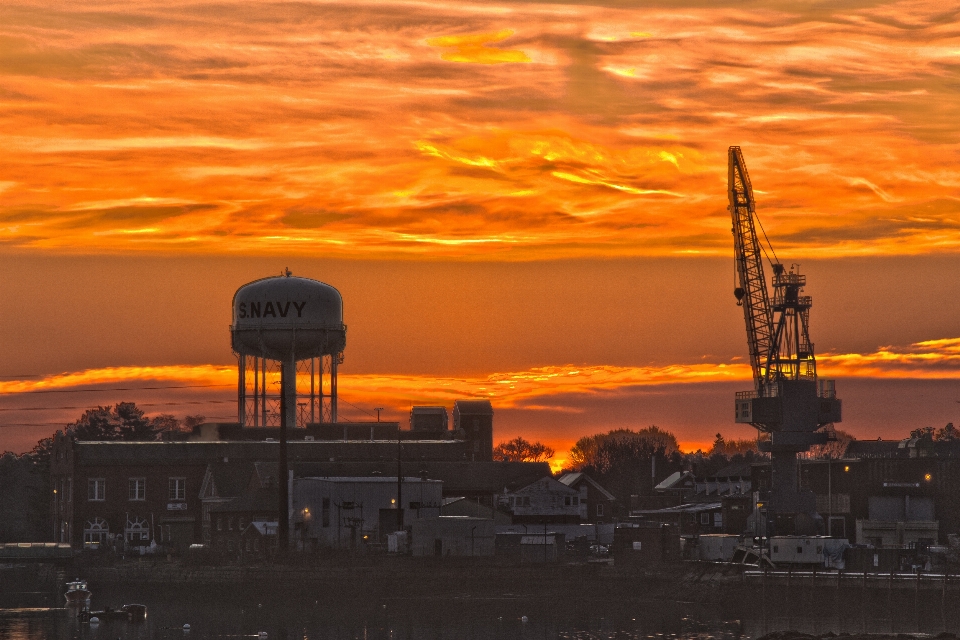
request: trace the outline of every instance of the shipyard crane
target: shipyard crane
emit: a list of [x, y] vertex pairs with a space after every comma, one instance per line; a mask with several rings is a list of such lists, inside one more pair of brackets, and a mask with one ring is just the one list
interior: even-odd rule
[[[807, 280], [795, 264], [788, 270], [779, 261], [768, 240], [769, 254], [765, 252], [757, 234], [757, 226], [763, 231], [756, 213], [752, 187], [740, 148], [732, 145], [728, 152], [728, 194], [734, 240], [737, 285], [734, 294], [743, 310], [754, 383], [754, 390], [736, 393], [735, 422], [750, 424], [770, 437], [762, 445], [771, 455], [771, 497], [766, 509], [774, 531], [779, 534], [818, 534], [815, 498], [811, 492], [800, 490], [797, 455], [827, 441], [833, 432], [821, 429], [841, 420], [841, 401], [835, 397], [835, 381], [818, 379], [813, 345], [809, 336], [809, 313], [813, 300], [802, 293]], [[768, 291], [763, 262], [764, 256], [771, 263], [773, 288], [772, 301]]]

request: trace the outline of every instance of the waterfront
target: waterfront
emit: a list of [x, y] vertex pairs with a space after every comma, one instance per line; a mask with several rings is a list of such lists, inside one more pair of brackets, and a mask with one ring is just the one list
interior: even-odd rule
[[[95, 627], [79, 624], [70, 610], [50, 607], [60, 595], [43, 592], [7, 592], [0, 601], [0, 637], [11, 640], [131, 640], [256, 638], [263, 631], [269, 640], [486, 640], [601, 640], [613, 639], [676, 640], [721, 640], [754, 639], [772, 631], [795, 630], [818, 635], [829, 633], [874, 633], [878, 634], [958, 632], [958, 613], [941, 607], [939, 598], [914, 598], [912, 594], [874, 592], [834, 599], [834, 594], [821, 590], [779, 590], [765, 595], [745, 588], [722, 604], [711, 600], [707, 592], [700, 600], [647, 600], [627, 592], [616, 598], [600, 597], [573, 588], [563, 597], [463, 596], [412, 597], [399, 593], [394, 597], [369, 599], [337, 598], [311, 599], [307, 590], [170, 586], [103, 584], [95, 587], [93, 608], [138, 601], [149, 606], [145, 623], [107, 622]], [[183, 629], [184, 623], [192, 627], [187, 634]]]

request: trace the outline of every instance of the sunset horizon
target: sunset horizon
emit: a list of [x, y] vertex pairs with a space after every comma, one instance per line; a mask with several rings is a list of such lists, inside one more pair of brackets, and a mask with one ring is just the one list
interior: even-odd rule
[[687, 451], [708, 447], [715, 434], [748, 439], [754, 430], [733, 420], [733, 393], [753, 388], [742, 313], [737, 306], [727, 193], [727, 147], [741, 146], [756, 193], [757, 215], [778, 259], [806, 273], [819, 374], [837, 380], [846, 431], [862, 439], [906, 437], [912, 429], [960, 420], [960, 183], [956, 77], [960, 65], [958, 14], [932, 2], [771, 4], [749, 8], [669, 2], [643, 8], [520, 2], [491, 3], [335, 2], [247, 4], [81, 2], [66, 8], [21, 1], [0, 9], [0, 140], [6, 152], [0, 162], [0, 323], [7, 347], [0, 368], [0, 449], [22, 453], [93, 406], [133, 400], [147, 411], [228, 421], [236, 412], [236, 365], [229, 343], [230, 297], [244, 283], [283, 271], [329, 283], [343, 293], [347, 339], [341, 384], [345, 419], [367, 419], [375, 406], [404, 425], [410, 406], [482, 398], [494, 403], [496, 442], [519, 436], [554, 447], [561, 462], [577, 438], [618, 428], [660, 427], [674, 433]]

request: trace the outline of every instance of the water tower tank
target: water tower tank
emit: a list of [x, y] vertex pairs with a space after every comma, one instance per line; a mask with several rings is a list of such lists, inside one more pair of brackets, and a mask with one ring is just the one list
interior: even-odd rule
[[343, 307], [341, 295], [334, 287], [312, 279], [285, 275], [258, 280], [238, 288], [233, 300], [232, 347], [236, 353], [283, 361], [300, 360], [341, 353], [344, 349], [346, 328], [343, 323]]
[[238, 357], [238, 418], [241, 426], [264, 427], [279, 426], [284, 419], [287, 427], [304, 426], [312, 423], [337, 421], [337, 367], [342, 362], [346, 339], [346, 327], [343, 323], [343, 307], [341, 295], [334, 287], [315, 280], [292, 276], [288, 270], [285, 275], [261, 279], [242, 286], [235, 292], [232, 307], [231, 343]]

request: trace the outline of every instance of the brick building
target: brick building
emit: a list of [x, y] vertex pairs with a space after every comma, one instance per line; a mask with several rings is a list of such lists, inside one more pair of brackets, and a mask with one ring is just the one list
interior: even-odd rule
[[[209, 428], [200, 441], [130, 442], [79, 442], [60, 433], [55, 437], [51, 463], [51, 479], [54, 490], [53, 514], [54, 539], [80, 547], [116, 546], [120, 540], [127, 546], [145, 546], [153, 543], [181, 551], [191, 544], [212, 541], [212, 510], [241, 495], [255, 476], [258, 482], [275, 473], [280, 444], [274, 440], [211, 440]], [[304, 429], [295, 429], [288, 446], [289, 467], [297, 477], [396, 475], [398, 449], [405, 475], [443, 481], [446, 496], [468, 497], [492, 508], [495, 496], [506, 487], [522, 486], [550, 472], [546, 463], [475, 462], [464, 459], [472, 444], [456, 439], [390, 441], [378, 440], [310, 440]]]
[[467, 456], [473, 461], [492, 461], [493, 441], [493, 409], [489, 400], [459, 400], [454, 404], [453, 417], [454, 432], [458, 433], [468, 444]]

